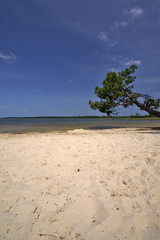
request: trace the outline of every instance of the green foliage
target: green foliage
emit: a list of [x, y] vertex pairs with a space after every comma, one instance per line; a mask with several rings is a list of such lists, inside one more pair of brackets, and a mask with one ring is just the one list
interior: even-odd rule
[[[117, 73], [115, 72], [108, 72], [105, 79], [102, 82], [102, 87], [97, 86], [96, 88], [95, 86], [95, 93], [100, 100], [101, 101], [97, 101], [93, 102], [90, 99], [89, 103], [90, 107], [94, 110], [98, 110], [103, 113], [107, 114], [109, 116], [116, 113], [116, 107], [121, 105], [126, 108], [126, 107], [131, 106], [135, 104], [143, 110], [147, 111], [147, 107], [148, 108], [150, 114], [152, 109], [157, 109], [160, 105], [160, 99], [154, 99], [147, 95], [145, 95], [137, 93], [133, 93], [134, 83], [136, 77], [132, 75], [138, 67], [135, 65], [133, 65], [123, 71]], [[141, 103], [140, 103], [136, 100], [139, 98], [143, 98], [145, 102]]]

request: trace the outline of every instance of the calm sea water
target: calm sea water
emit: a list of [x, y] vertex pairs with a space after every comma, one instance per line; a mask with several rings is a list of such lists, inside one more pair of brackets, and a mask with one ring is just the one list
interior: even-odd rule
[[10, 118], [6, 119], [0, 119], [0, 133], [14, 133], [35, 132], [41, 132], [58, 131], [62, 131], [82, 128], [83, 129], [102, 129], [119, 128], [134, 127], [138, 128], [149, 127], [156, 127], [160, 128], [160, 120], [122, 120], [117, 119], [111, 120], [107, 119], [89, 118], [21, 118]]

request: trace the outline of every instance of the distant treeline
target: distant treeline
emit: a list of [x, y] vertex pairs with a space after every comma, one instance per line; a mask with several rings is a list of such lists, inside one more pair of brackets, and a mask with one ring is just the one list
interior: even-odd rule
[[149, 114], [147, 115], [141, 115], [137, 113], [135, 115], [127, 116], [112, 116], [108, 118], [113, 119], [159, 119], [159, 118]]
[[34, 117], [6, 117], [2, 119], [34, 119], [32, 118], [36, 119], [40, 119], [45, 118], [46, 119], [47, 118], [51, 119], [55, 119], [59, 118], [57, 119], [62, 118], [106, 118], [106, 115], [105, 117], [103, 116], [38, 116]]
[[137, 113], [135, 115], [127, 116], [109, 116], [111, 117], [105, 116], [45, 116], [29, 117], [6, 117], [2, 119], [44, 119], [42, 118], [55, 119], [59, 118], [61, 119], [65, 118], [70, 119], [70, 118], [77, 119], [81, 118], [96, 119], [94, 118], [99, 119], [160, 119], [154, 116], [149, 114], [150, 115], [141, 115]]
[[141, 115], [137, 113], [135, 115], [131, 115], [130, 118], [155, 118], [155, 116], [150, 114], [145, 115]]

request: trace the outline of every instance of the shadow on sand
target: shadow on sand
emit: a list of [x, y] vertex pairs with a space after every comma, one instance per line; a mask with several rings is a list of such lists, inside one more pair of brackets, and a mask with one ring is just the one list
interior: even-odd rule
[[160, 134], [160, 127], [148, 127], [144, 128], [136, 129], [141, 132], [139, 133], [150, 134]]

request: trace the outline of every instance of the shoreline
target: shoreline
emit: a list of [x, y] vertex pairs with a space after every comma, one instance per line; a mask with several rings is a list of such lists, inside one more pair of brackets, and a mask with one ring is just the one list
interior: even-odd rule
[[149, 126], [145, 127], [145, 126], [140, 127], [136, 127], [132, 126], [131, 127], [113, 126], [107, 126], [109, 127], [103, 126], [92, 126], [94, 127], [86, 128], [80, 128], [82, 127], [76, 128], [72, 127], [70, 128], [66, 127], [62, 128], [46, 130], [43, 129], [43, 130], [30, 131], [25, 130], [21, 131], [13, 131], [4, 132], [0, 132], [0, 136], [3, 135], [12, 135], [33, 134], [39, 134], [62, 133], [66, 133], [72, 131], [80, 130], [85, 131], [95, 131], [95, 133], [99, 131], [114, 130], [114, 129], [124, 130], [134, 130], [139, 131], [143, 130], [148, 131], [155, 131], [155, 130], [160, 132], [160, 126]]
[[133, 239], [140, 240], [153, 239], [158, 240], [160, 233], [160, 194], [159, 190], [160, 176], [159, 155], [160, 157], [160, 131], [156, 130], [131, 128], [96, 130], [89, 130], [77, 129], [64, 132], [33, 133], [17, 134], [0, 134], [0, 200], [1, 204], [0, 233], [1, 238], [10, 239], [14, 238], [18, 240], [22, 239], [26, 240], [59, 239], [97, 240], [116, 239]]
[[160, 128], [160, 121], [158, 120], [128, 120], [116, 119], [112, 120], [104, 119], [92, 119], [94, 118], [88, 119], [80, 118], [79, 120], [78, 118], [72, 119], [71, 118], [65, 119], [66, 118], [58, 119], [36, 119], [32, 118], [34, 119], [18, 119], [6, 120], [0, 121], [0, 133], [10, 133], [37, 132], [45, 132], [64, 131], [78, 129], [94, 130], [101, 129], [124, 128], [139, 128], [148, 127], [153, 128], [155, 127]]

